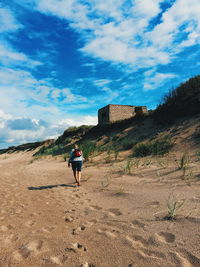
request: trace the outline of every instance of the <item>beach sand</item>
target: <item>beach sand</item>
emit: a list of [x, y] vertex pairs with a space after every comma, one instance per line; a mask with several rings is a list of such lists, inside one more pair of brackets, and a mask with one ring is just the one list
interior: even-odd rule
[[[200, 179], [198, 179], [199, 169], [199, 162], [195, 161], [191, 164], [191, 171], [184, 177], [172, 155], [161, 158], [152, 158], [137, 160], [133, 162], [131, 174], [129, 174], [126, 161], [103, 164], [98, 162], [91, 163], [84, 166], [82, 183], [80, 187], [76, 187], [71, 171], [61, 157], [56, 159], [50, 157], [45, 159], [32, 160], [32, 152], [22, 152], [12, 154], [0, 155], [0, 267], [7, 267], [17, 266], [21, 267], [36, 266], [102, 267], [179, 266], [183, 267], [200, 266]], [[177, 213], [176, 220], [167, 220], [163, 218], [167, 215], [167, 202], [173, 202], [184, 203]]]

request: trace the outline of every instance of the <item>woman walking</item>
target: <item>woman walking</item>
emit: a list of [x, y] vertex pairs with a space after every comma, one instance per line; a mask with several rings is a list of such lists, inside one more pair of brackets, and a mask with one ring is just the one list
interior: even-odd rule
[[73, 174], [76, 182], [78, 186], [80, 186], [81, 174], [83, 160], [84, 160], [82, 151], [79, 148], [77, 144], [75, 144], [74, 147], [74, 149], [72, 149], [68, 163], [68, 167], [72, 166]]

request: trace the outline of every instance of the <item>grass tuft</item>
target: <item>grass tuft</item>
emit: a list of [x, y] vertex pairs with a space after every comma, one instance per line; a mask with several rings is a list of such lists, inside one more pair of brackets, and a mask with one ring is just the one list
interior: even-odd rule
[[145, 157], [151, 155], [163, 155], [169, 152], [170, 149], [172, 148], [173, 144], [170, 137], [169, 136], [165, 136], [161, 138], [151, 142], [146, 143], [142, 143], [135, 146], [133, 156], [138, 157]]

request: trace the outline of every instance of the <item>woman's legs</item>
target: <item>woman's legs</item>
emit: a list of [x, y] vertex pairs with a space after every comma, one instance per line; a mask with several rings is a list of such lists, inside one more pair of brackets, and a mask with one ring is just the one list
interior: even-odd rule
[[75, 180], [79, 187], [80, 184], [81, 176], [82, 161], [80, 162], [76, 161], [78, 162], [72, 162], [73, 175], [74, 175]]
[[76, 183], [78, 183], [77, 176], [77, 171], [75, 170], [73, 170], [73, 173]]
[[76, 175], [77, 179], [78, 183], [77, 181], [78, 185], [80, 185], [81, 175], [81, 171], [77, 171], [77, 177]]

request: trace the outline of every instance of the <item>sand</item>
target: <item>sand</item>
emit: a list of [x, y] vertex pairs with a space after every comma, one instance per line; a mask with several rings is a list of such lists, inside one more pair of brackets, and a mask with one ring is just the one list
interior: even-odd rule
[[[0, 155], [0, 206], [0, 267], [17, 266], [23, 267], [32, 266], [41, 266], [98, 267], [177, 266], [187, 267], [200, 266], [200, 195], [199, 162], [195, 161], [191, 165], [191, 170], [184, 178], [181, 170], [178, 170], [176, 161], [172, 157], [143, 159], [134, 163], [130, 175], [124, 169], [126, 162], [113, 162], [106, 164], [91, 163], [83, 169], [82, 187], [76, 187], [71, 171], [62, 158], [48, 158], [31, 161], [32, 152]], [[167, 201], [176, 201], [184, 201], [183, 205], [177, 212], [176, 220], [166, 220], [162, 219], [167, 215]]]

